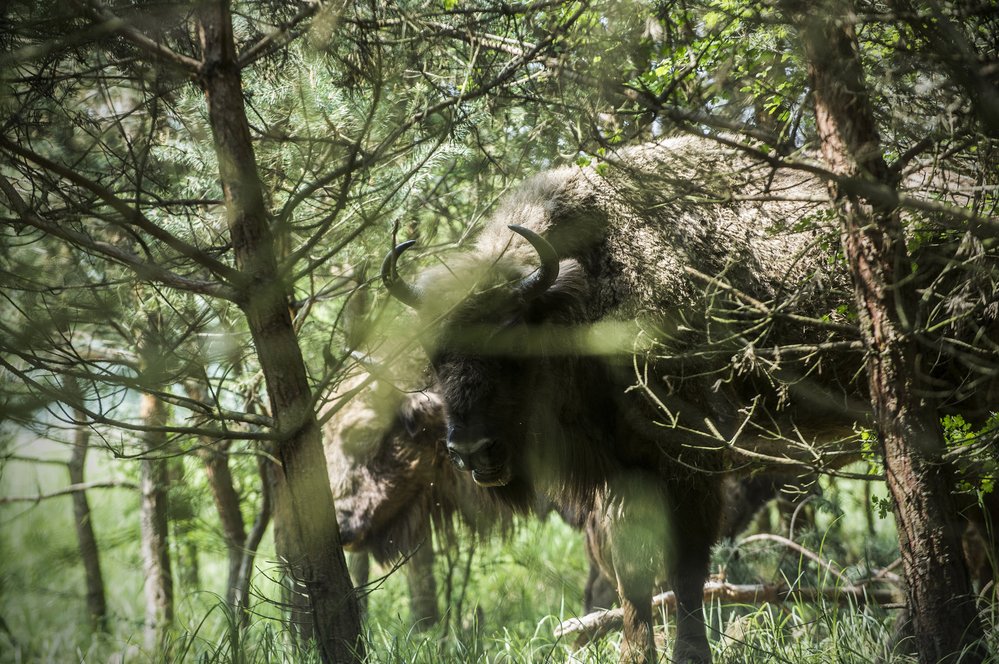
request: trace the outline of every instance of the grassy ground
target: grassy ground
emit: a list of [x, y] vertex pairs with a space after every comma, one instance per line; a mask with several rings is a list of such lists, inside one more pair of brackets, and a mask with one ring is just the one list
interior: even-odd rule
[[[69, 498], [0, 506], [0, 663], [43, 662], [317, 662], [313, 649], [295, 647], [270, 598], [278, 597], [270, 538], [257, 563], [255, 614], [248, 631], [239, 630], [219, 599], [224, 583], [224, 550], [209, 504], [202, 505], [186, 525], [173, 552], [177, 582], [177, 622], [168, 646], [156, 654], [142, 651], [142, 577], [138, 549], [137, 497], [133, 490], [111, 489], [89, 492], [111, 610], [109, 634], [94, 635], [88, 629]], [[587, 568], [581, 536], [553, 515], [545, 521], [524, 521], [508, 540], [470, 543], [438, 555], [437, 582], [447, 614], [441, 626], [423, 633], [411, 630], [405, 575], [391, 572], [372, 587], [366, 623], [368, 661], [379, 664], [429, 662], [616, 662], [620, 636], [617, 632], [577, 650], [569, 639], [556, 640], [552, 633], [560, 621], [580, 615]], [[707, 609], [716, 661], [728, 663], [851, 663], [915, 661], [892, 645], [897, 609], [790, 602], [774, 606], [710, 605]], [[847, 578], [859, 578], [890, 563], [896, 557], [891, 519], [866, 520], [860, 486], [840, 481], [816, 502], [815, 528], [800, 531], [794, 539], [837, 566]], [[738, 547], [728, 542], [717, 548], [714, 567], [734, 583], [783, 582], [807, 587], [835, 581], [794, 552], [773, 542], [758, 541]], [[31, 495], [67, 484], [64, 467], [7, 462], [0, 480], [0, 495]], [[113, 466], [95, 460], [91, 476], [122, 472], [120, 461]], [[668, 622], [660, 637], [669, 642]], [[373, 569], [373, 579], [390, 571]]]

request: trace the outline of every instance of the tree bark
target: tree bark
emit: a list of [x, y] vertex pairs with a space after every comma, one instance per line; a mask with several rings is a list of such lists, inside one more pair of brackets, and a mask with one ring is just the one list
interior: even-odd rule
[[167, 461], [167, 469], [168, 475], [167, 484], [172, 490], [173, 494], [169, 502], [169, 522], [173, 546], [173, 555], [171, 562], [175, 591], [196, 590], [201, 589], [199, 554], [197, 538], [192, 536], [196, 509], [191, 501], [190, 493], [184, 490], [187, 479], [183, 458], [179, 456], [171, 456]]
[[242, 515], [239, 495], [236, 491], [228, 463], [228, 450], [226, 445], [224, 449], [204, 448], [200, 452], [219, 517], [228, 556], [228, 569], [226, 593], [226, 600], [244, 628], [248, 623], [249, 615], [247, 609], [256, 553], [271, 517], [271, 490], [264, 466], [271, 463], [265, 456], [261, 456], [258, 463], [262, 494], [260, 507], [251, 529], [247, 533]]
[[223, 0], [212, 0], [198, 5], [199, 33], [203, 54], [200, 81], [205, 93], [227, 211], [227, 224], [242, 282], [236, 285], [264, 377], [279, 440], [278, 450], [290, 504], [287, 561], [291, 575], [306, 588], [319, 651], [323, 662], [360, 661], [363, 657], [359, 608], [340, 541], [321, 439], [303, 359], [288, 308], [287, 287], [278, 268], [275, 247], [258, 175], [245, 108], [228, 4]]
[[[107, 609], [104, 584], [100, 563], [99, 551], [92, 523], [92, 515], [85, 491], [72, 492], [73, 511], [81, 562], [84, 568], [86, 588], [86, 602], [92, 629], [96, 631], [105, 631], [107, 627]], [[74, 419], [77, 421], [71, 456], [68, 465], [69, 477], [72, 485], [82, 485], [84, 481], [86, 456], [89, 446], [90, 430], [84, 412], [74, 409]]]
[[296, 549], [293, 526], [293, 508], [286, 478], [280, 467], [273, 465], [270, 469], [270, 478], [273, 501], [273, 534], [276, 556], [284, 568], [280, 579], [282, 591], [281, 603], [287, 613], [292, 632], [302, 644], [316, 638], [309, 609], [309, 601], [304, 589], [298, 579], [292, 574], [290, 561], [294, 559]]
[[[228, 570], [226, 590], [226, 601], [244, 627], [248, 624], [250, 614], [246, 611], [256, 552], [271, 518], [272, 499], [271, 480], [267, 468], [271, 463], [268, 452], [258, 457], [258, 474], [261, 484], [261, 501], [258, 513], [248, 534], [242, 513], [240, 496], [236, 490], [229, 464], [231, 441], [218, 441], [202, 438], [203, 447], [197, 452], [204, 464], [206, 476], [214, 501], [228, 555]], [[199, 384], [187, 383], [186, 389], [189, 396], [198, 401], [204, 400], [204, 392]]]
[[[143, 452], [148, 457], [141, 460], [140, 494], [141, 553], [143, 564], [145, 605], [145, 647], [151, 652], [156, 652], [162, 644], [165, 633], [173, 619], [173, 586], [168, 541], [168, 497], [167, 493], [169, 473], [166, 460], [155, 457], [162, 452], [166, 442], [165, 433], [154, 431], [144, 433], [142, 442]], [[144, 424], [149, 427], [163, 427], [166, 423], [166, 408], [161, 400], [149, 394], [142, 394], [140, 412]]]
[[[875, 424], [883, 450], [888, 485], [893, 501], [920, 662], [927, 664], [953, 660], [966, 648], [975, 648], [983, 633], [976, 611], [969, 576], [961, 552], [961, 529], [952, 495], [953, 478], [942, 456], [946, 448], [937, 409], [928, 389], [920, 389], [920, 351], [915, 334], [917, 298], [905, 279], [913, 272], [898, 211], [842, 192], [833, 182], [830, 186], [840, 219], [842, 242], [853, 280], [862, 337], [867, 351], [866, 369]], [[865, 85], [854, 24], [857, 19], [849, 0], [831, 0], [818, 6], [793, 0], [783, 2], [800, 33], [808, 67], [823, 158], [835, 174], [895, 187], [881, 150], [874, 114]], [[982, 657], [973, 650], [960, 661], [978, 661]]]

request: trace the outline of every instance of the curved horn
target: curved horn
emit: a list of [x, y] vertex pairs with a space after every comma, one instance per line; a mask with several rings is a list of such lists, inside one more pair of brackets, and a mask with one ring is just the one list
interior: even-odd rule
[[415, 244], [415, 240], [410, 240], [397, 245], [388, 253], [382, 263], [381, 272], [382, 281], [391, 295], [403, 303], [413, 308], [419, 308], [421, 299], [417, 291], [400, 279], [396, 267], [396, 261], [402, 253]]
[[508, 228], [520, 235], [530, 243], [537, 252], [541, 260], [541, 265], [537, 271], [521, 280], [517, 287], [526, 299], [530, 299], [546, 291], [557, 279], [559, 272], [559, 258], [557, 253], [548, 241], [536, 233], [522, 226], [511, 224]]

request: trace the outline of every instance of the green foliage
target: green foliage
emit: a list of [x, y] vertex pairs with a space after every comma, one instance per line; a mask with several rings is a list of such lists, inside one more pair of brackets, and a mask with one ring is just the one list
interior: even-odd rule
[[967, 421], [960, 414], [944, 416], [941, 420], [948, 449], [953, 453], [960, 454], [956, 466], [959, 491], [979, 495], [991, 493], [994, 489], [999, 463], [988, 449], [999, 425], [999, 414], [993, 413], [989, 420], [977, 431], [973, 424]]
[[894, 506], [892, 499], [888, 496], [883, 497], [873, 496], [872, 499], [872, 506], [876, 511], [878, 518], [883, 519], [887, 518], [891, 514], [893, 514]]

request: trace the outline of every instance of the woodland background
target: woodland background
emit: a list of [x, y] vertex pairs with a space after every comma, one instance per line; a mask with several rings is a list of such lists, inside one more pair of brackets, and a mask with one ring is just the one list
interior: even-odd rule
[[[372, 586], [365, 620], [339, 600], [350, 594], [343, 554], [323, 548], [333, 524], [315, 412], [353, 364], [343, 318], [365, 264], [379, 261], [396, 239], [418, 238], [423, 261], [468, 240], [501, 194], [530, 174], [560, 163], [598, 164], [607, 148], [683, 131], [751, 145], [775, 160], [822, 153], [817, 172], [860, 208], [837, 211], [897, 240], [905, 258], [929, 240], [916, 228], [894, 229], [879, 211], [898, 207], [930, 216], [946, 230], [953, 317], [977, 306], [973, 294], [995, 292], [999, 121], [999, 9], [991, 0], [779, 1], [709, 0], [468, 2], [461, 0], [176, 2], [11, 0], [0, 13], [0, 417], [0, 661], [345, 661], [366, 652], [369, 661], [614, 661], [617, 636], [590, 644], [572, 656], [570, 639], [553, 637], [556, 622], [579, 614], [586, 564], [580, 536], [555, 518], [520, 523], [507, 541], [467, 542], [439, 553], [438, 570], [446, 619], [428, 634], [411, 631], [402, 576], [392, 573]], [[900, 507], [884, 484], [884, 465], [911, 456], [878, 431], [869, 431], [868, 460], [853, 470], [872, 481], [823, 478], [823, 495], [809, 502], [812, 519], [789, 535], [830, 567], [772, 540], [720, 544], [715, 560], [732, 580], [769, 580], [813, 587], [882, 570], [902, 576], [894, 519]], [[897, 608], [792, 600], [778, 605], [710, 607], [717, 655], [727, 661], [898, 661], [938, 659], [922, 642], [914, 654], [894, 641]], [[940, 423], [941, 457], [966, 463], [961, 491], [990, 493], [995, 469], [994, 421], [970, 423], [957, 415]], [[289, 551], [299, 573], [313, 576], [318, 629], [311, 644], [289, 620], [281, 588]], [[895, 175], [928, 164], [959, 174], [944, 199], [898, 197], [890, 185]], [[994, 316], [970, 349], [986, 383], [999, 373]], [[838, 165], [825, 151], [824, 117], [815, 108], [832, 109], [843, 135], [861, 136]], [[951, 624], [953, 644], [962, 644], [969, 618], [933, 611], [930, 599], [909, 596], [919, 618]], [[990, 603], [978, 606], [989, 655], [997, 652]], [[830, 259], [851, 262], [850, 246], [831, 239]], [[838, 85], [855, 95], [837, 108], [827, 92]], [[386, 294], [373, 282], [373, 308], [385, 307]], [[361, 632], [361, 652], [341, 644]], [[899, 395], [912, 387], [903, 370]]]

